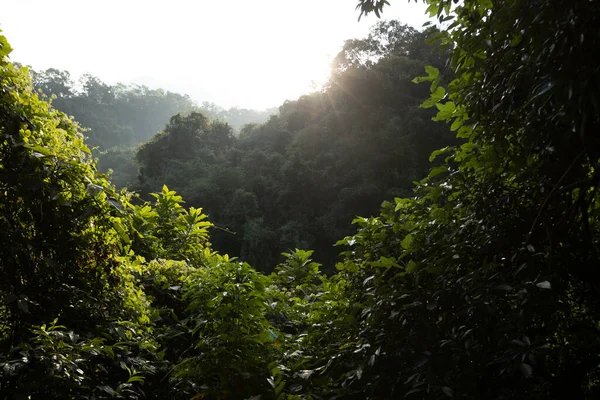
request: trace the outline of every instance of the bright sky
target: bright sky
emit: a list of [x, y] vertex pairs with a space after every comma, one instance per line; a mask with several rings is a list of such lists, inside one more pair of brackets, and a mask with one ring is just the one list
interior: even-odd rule
[[[70, 71], [73, 77], [89, 72], [107, 83], [136, 83], [188, 94], [197, 102], [210, 101], [224, 107], [236, 106], [260, 109], [279, 106], [285, 100], [310, 92], [314, 82], [321, 84], [326, 80], [331, 59], [337, 54], [346, 39], [364, 37], [377, 18], [373, 15], [358, 22], [357, 0], [70, 0], [1, 0], [0, 28], [15, 49], [10, 58], [39, 70], [51, 67]], [[423, 4], [405, 0], [391, 0], [383, 15], [386, 19], [397, 19], [419, 29], [426, 20]]]

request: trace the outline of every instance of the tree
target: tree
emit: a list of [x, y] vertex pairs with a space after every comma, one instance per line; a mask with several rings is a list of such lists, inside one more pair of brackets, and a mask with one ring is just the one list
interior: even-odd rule
[[[282, 104], [277, 114], [262, 124], [247, 125], [236, 138], [231, 136], [226, 125], [214, 121], [210, 122], [211, 134], [198, 142], [186, 141], [176, 150], [174, 146], [176, 129], [172, 122], [165, 130], [166, 136], [159, 135], [139, 149], [138, 156], [143, 182], [139, 188], [142, 192], [155, 191], [165, 183], [182, 194], [190, 205], [203, 207], [218, 227], [211, 238], [215, 248], [233, 255], [241, 255], [257, 269], [269, 271], [276, 265], [282, 252], [303, 246], [315, 249], [314, 258], [325, 265], [330, 273], [339, 251], [333, 245], [339, 237], [352, 233], [350, 222], [357, 214], [368, 215], [376, 214], [382, 200], [410, 194], [414, 181], [424, 175], [430, 167], [428, 156], [434, 149], [455, 143], [452, 133], [429, 120], [435, 114], [417, 106], [429, 96], [428, 84], [416, 85], [410, 81], [430, 62], [443, 66], [446, 55], [424, 42], [425, 34], [396, 21], [377, 24], [367, 38], [346, 43], [330, 81], [322, 90]], [[237, 188], [254, 196], [257, 208], [247, 207], [243, 216], [235, 200], [239, 194]], [[219, 115], [217, 106], [204, 104], [210, 115]], [[368, 59], [369, 63], [360, 63], [357, 59]]]
[[44, 397], [49, 398], [96, 398], [107, 395], [132, 398], [140, 398], [141, 372], [151, 372], [155, 342], [148, 334], [149, 313], [147, 298], [133, 287], [132, 265], [123, 256], [119, 232], [122, 202], [112, 186], [100, 175], [96, 175], [89, 148], [85, 147], [79, 126], [64, 114], [55, 110], [35, 94], [26, 68], [17, 68], [7, 60], [11, 49], [4, 36], [0, 37], [0, 239], [4, 245], [0, 251], [0, 300], [0, 398]]
[[[422, 106], [438, 108], [437, 120], [446, 121], [465, 143], [433, 152], [432, 159], [444, 155], [446, 164], [432, 169], [428, 177], [419, 183], [416, 196], [384, 204], [380, 218], [358, 218], [359, 233], [340, 242], [349, 246], [339, 279], [346, 287], [356, 324], [345, 345], [349, 350], [324, 352], [337, 360], [327, 367], [333, 383], [328, 396], [379, 398], [415, 397], [508, 398], [593, 398], [598, 396], [598, 342], [597, 317], [599, 301], [595, 271], [599, 239], [597, 178], [598, 138], [593, 133], [600, 122], [597, 87], [587, 86], [600, 78], [589, 51], [598, 44], [592, 29], [600, 16], [593, 3], [560, 1], [521, 2], [470, 0], [457, 5], [450, 1], [428, 1], [430, 14], [451, 25], [435, 37], [450, 49], [455, 79], [443, 88], [438, 69], [427, 67], [427, 76], [416, 81], [431, 81], [431, 97]], [[386, 2], [361, 1], [362, 12], [369, 12]]]
[[[54, 97], [53, 106], [73, 117], [86, 128], [86, 143], [92, 147], [96, 146], [105, 151], [116, 147], [127, 148], [148, 140], [152, 135], [166, 124], [171, 116], [181, 112], [189, 112], [198, 107], [188, 96], [161, 90], [154, 90], [138, 85], [126, 86], [122, 84], [108, 85], [95, 76], [84, 74], [77, 85], [71, 79], [69, 72], [51, 68], [41, 72], [30, 69], [34, 87], [50, 98]], [[120, 164], [109, 164], [114, 169], [118, 169]]]
[[38, 90], [49, 96], [55, 96], [60, 99], [72, 97], [74, 95], [73, 84], [69, 72], [65, 71], [61, 71], [53, 68], [50, 68], [43, 72], [32, 72], [33, 82], [34, 89]]
[[[0, 222], [0, 274], [0, 393], [1, 397], [124, 398], [149, 398], [382, 399], [408, 398], [525, 399], [550, 398], [597, 398], [600, 394], [600, 282], [596, 273], [600, 240], [600, 140], [595, 133], [600, 126], [600, 72], [593, 57], [600, 40], [595, 33], [600, 14], [593, 2], [478, 0], [427, 0], [429, 13], [450, 26], [429, 33], [446, 48], [452, 73], [410, 58], [414, 54], [432, 55], [410, 40], [392, 46], [358, 41], [344, 49], [342, 69], [325, 90], [287, 103], [266, 124], [246, 127], [237, 139], [226, 124], [212, 122], [200, 113], [173, 116], [167, 127], [136, 153], [149, 189], [167, 178], [212, 208], [211, 215], [241, 227], [235, 236], [244, 257], [260, 264], [273, 264], [277, 243], [293, 244], [311, 239], [319, 246], [349, 210], [365, 207], [385, 194], [398, 197], [382, 204], [379, 216], [354, 218], [357, 229], [336, 244], [344, 250], [330, 277], [323, 276], [311, 250], [289, 250], [268, 277], [236, 259], [212, 251], [206, 217], [199, 208], [183, 208], [183, 198], [164, 185], [151, 204], [125, 191], [118, 193], [96, 170], [77, 124], [34, 94], [26, 71], [8, 63], [9, 45], [0, 35]], [[429, 173], [405, 196], [424, 167], [417, 156], [437, 143], [432, 138], [445, 139], [445, 147], [431, 152]], [[421, 66], [427, 74], [413, 80], [431, 92], [425, 101], [407, 87], [410, 73]], [[429, 125], [427, 118], [446, 122], [459, 140], [451, 140]], [[380, 12], [387, 1], [362, 0], [362, 12]], [[395, 32], [413, 32], [396, 25], [379, 24], [382, 39]], [[396, 49], [372, 63], [363, 62], [384, 48]]]

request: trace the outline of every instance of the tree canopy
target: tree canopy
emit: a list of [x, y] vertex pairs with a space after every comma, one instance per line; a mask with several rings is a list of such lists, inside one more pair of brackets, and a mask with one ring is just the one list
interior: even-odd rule
[[[600, 198], [598, 191], [600, 73], [594, 58], [599, 38], [595, 31], [600, 14], [592, 1], [427, 0], [429, 13], [444, 27], [426, 33], [446, 51], [438, 54], [415, 42], [395, 42], [395, 31], [408, 38], [422, 35], [395, 23], [378, 25], [370, 37], [347, 44], [338, 58], [340, 67], [324, 91], [287, 103], [265, 125], [245, 127], [237, 140], [228, 124], [211, 121], [201, 113], [173, 116], [167, 126], [136, 152], [143, 184], [169, 178], [182, 188], [183, 197], [164, 184], [146, 198], [118, 190], [98, 170], [78, 124], [36, 94], [28, 70], [9, 63], [10, 44], [0, 35], [0, 241], [0, 380], [0, 398], [102, 399], [106, 398], [239, 399], [479, 399], [597, 398], [600, 394], [600, 343], [598, 262]], [[269, 254], [272, 243], [285, 237], [302, 245], [303, 217], [324, 205], [338, 207], [374, 193], [394, 173], [421, 174], [417, 153], [448, 140], [428, 158], [436, 162], [412, 186], [385, 186], [401, 189], [393, 201], [384, 201], [377, 216], [354, 218], [355, 230], [338, 241], [340, 261], [321, 266], [312, 250], [292, 248], [277, 263]], [[209, 232], [226, 217], [244, 224], [245, 250], [238, 259], [215, 251]], [[283, 209], [294, 218], [275, 231], [263, 209]], [[414, 140], [415, 127], [430, 127], [429, 117], [439, 122], [431, 143]], [[228, 198], [227, 213], [209, 212], [211, 220], [194, 203], [219, 204], [215, 195]], [[362, 0], [357, 7], [362, 13], [385, 12], [386, 1]], [[360, 182], [332, 195], [329, 188], [343, 182]], [[194, 174], [200, 176], [193, 189], [181, 180]], [[435, 53], [450, 60], [435, 64]], [[299, 196], [309, 207], [292, 203]], [[423, 85], [430, 95], [421, 99]]]
[[[434, 113], [417, 107], [428, 97], [428, 84], [416, 85], [410, 81], [430, 64], [443, 66], [445, 54], [424, 42], [426, 34], [395, 21], [385, 21], [375, 25], [367, 38], [347, 41], [336, 59], [332, 78], [322, 90], [285, 103], [267, 123], [246, 125], [236, 138], [226, 135], [227, 128], [221, 127], [223, 140], [217, 140], [215, 134], [207, 133], [209, 139], [191, 139], [216, 127], [198, 115], [178, 116], [150, 141], [141, 146], [136, 156], [140, 171], [140, 184], [130, 186], [143, 193], [156, 192], [164, 183], [181, 193], [190, 206], [203, 206], [216, 226], [212, 241], [216, 249], [242, 258], [261, 270], [270, 272], [281, 259], [280, 254], [294, 248], [314, 248], [317, 261], [332, 266], [340, 250], [332, 245], [340, 238], [352, 232], [350, 221], [357, 215], [376, 215], [383, 199], [411, 195], [414, 181], [425, 175], [430, 167], [428, 156], [434, 149], [456, 143], [451, 132], [430, 120]], [[183, 122], [192, 136], [178, 147]]]

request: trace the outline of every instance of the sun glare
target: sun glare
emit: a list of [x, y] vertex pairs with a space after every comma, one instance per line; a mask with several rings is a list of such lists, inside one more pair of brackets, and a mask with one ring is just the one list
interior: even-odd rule
[[287, 92], [290, 99], [296, 98], [302, 95], [311, 93], [320, 90], [330, 77], [330, 61], [325, 57], [308, 58], [307, 57], [295, 62], [286, 73], [286, 79], [285, 86], [287, 86]]
[[305, 94], [308, 94], [320, 90], [330, 77], [331, 69], [330, 65], [331, 61], [328, 55], [313, 57], [304, 57], [292, 60], [279, 60], [277, 67], [264, 72], [270, 76], [264, 76], [265, 85], [255, 98], [256, 104], [268, 104], [271, 99], [278, 97], [283, 97], [289, 100], [293, 100]]
[[[42, 27], [49, 15], [60, 12], [61, 16], [72, 23], [53, 26], [53, 41], [69, 44], [62, 47], [41, 45], [35, 30], [22, 26], [15, 17], [2, 19], [0, 27], [11, 39], [16, 50], [13, 55], [16, 59], [37, 69], [56, 68], [69, 71], [75, 78], [82, 73], [90, 73], [109, 83], [142, 84], [188, 94], [198, 102], [209, 101], [228, 107], [234, 106], [260, 109], [276, 107], [284, 101], [321, 89], [330, 76], [330, 63], [347, 39], [365, 36], [374, 19], [364, 18], [358, 24], [356, 9], [346, 6], [348, 0], [310, 0], [298, 1], [262, 0], [254, 2], [232, 0], [232, 6], [225, 11], [220, 2], [174, 0], [177, 6], [140, 0], [93, 2], [83, 2], [76, 0], [23, 0], [18, 2], [7, 2], [8, 11], [2, 12], [15, 16], [25, 9], [25, 2], [36, 9], [28, 26]], [[391, 18], [401, 13], [391, 6], [385, 14]], [[407, 18], [412, 7], [402, 7], [402, 15]], [[110, 57], [97, 49], [110, 46]], [[111, 28], [106, 30], [103, 21], [111, 21]], [[97, 17], [91, 20], [83, 16], [91, 14]], [[117, 3], [120, 12], [114, 12]], [[73, 36], [73, 30], [82, 33]], [[417, 7], [414, 12], [423, 14]], [[225, 12], [224, 19], [217, 18]], [[130, 15], [140, 15], [135, 20]]]

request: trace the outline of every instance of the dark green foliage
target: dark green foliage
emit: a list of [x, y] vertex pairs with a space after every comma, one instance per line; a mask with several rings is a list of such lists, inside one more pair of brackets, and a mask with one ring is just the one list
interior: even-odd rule
[[[223, 140], [217, 138], [216, 122], [210, 123], [199, 114], [172, 120], [166, 128], [138, 150], [137, 161], [140, 166], [141, 192], [156, 191], [164, 182], [181, 193], [189, 204], [203, 207], [220, 229], [213, 232], [213, 245], [221, 251], [240, 256], [256, 268], [269, 271], [280, 259], [280, 253], [290, 248], [313, 247], [320, 262], [332, 265], [339, 250], [333, 246], [337, 239], [351, 232], [350, 221], [358, 214], [375, 215], [383, 199], [411, 194], [413, 182], [429, 170], [428, 154], [435, 149], [455, 142], [446, 128], [431, 121], [432, 112], [417, 107], [428, 95], [428, 85], [416, 85], [411, 82], [428, 64], [443, 65], [444, 55], [424, 42], [426, 34], [394, 21], [377, 24], [366, 39], [348, 41], [336, 60], [332, 78], [323, 90], [283, 104], [278, 114], [262, 125], [245, 125], [237, 139], [226, 135], [227, 128], [222, 126]], [[195, 131], [206, 139], [193, 139], [185, 133]]]
[[[447, 121], [467, 143], [445, 152], [447, 166], [436, 168], [419, 185], [416, 197], [385, 205], [379, 219], [359, 219], [360, 232], [342, 241], [350, 247], [338, 278], [351, 282], [349, 291], [357, 318], [352, 350], [339, 352], [338, 369], [328, 368], [335, 382], [329, 392], [357, 398], [395, 398], [409, 395], [414, 398], [592, 398], [598, 397], [598, 293], [595, 275], [598, 241], [597, 148], [597, 138], [590, 133], [598, 128], [597, 88], [592, 89], [586, 82], [597, 82], [598, 75], [588, 51], [597, 44], [597, 36], [592, 31], [599, 15], [590, 2], [508, 2], [466, 1], [452, 12], [452, 2], [430, 1], [430, 12], [442, 19], [453, 20], [455, 29], [437, 36], [452, 48], [452, 65], [458, 77], [443, 90], [435, 68], [427, 69], [433, 97], [423, 107], [437, 106], [437, 120]], [[566, 54], [578, 54], [576, 64]]]

